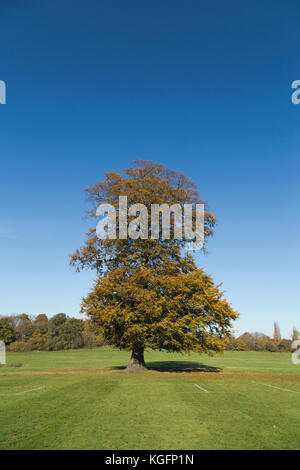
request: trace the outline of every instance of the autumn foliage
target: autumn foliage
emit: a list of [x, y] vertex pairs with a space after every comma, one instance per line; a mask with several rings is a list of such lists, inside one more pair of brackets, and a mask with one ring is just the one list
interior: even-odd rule
[[[149, 210], [149, 230], [151, 230], [150, 209], [151, 204], [202, 204], [193, 182], [183, 175], [153, 162], [137, 161], [134, 168], [126, 169], [122, 175], [114, 172], [106, 174], [106, 179], [86, 190], [92, 206], [88, 213], [94, 221], [94, 225], [87, 234], [86, 243], [72, 255], [71, 264], [76, 266], [79, 270], [86, 267], [96, 270], [98, 275], [94, 288], [83, 301], [82, 311], [87, 314], [93, 324], [103, 332], [105, 338], [112, 344], [132, 351], [132, 357], [130, 368], [144, 367], [144, 349], [148, 348], [171, 351], [188, 351], [209, 352], [223, 350], [231, 328], [231, 323], [237, 316], [223, 296], [218, 286], [214, 285], [212, 278], [197, 268], [191, 255], [184, 250], [188, 240], [161, 237], [157, 240], [147, 239], [112, 239], [100, 240], [96, 235], [96, 207], [101, 203], [111, 203], [117, 210], [120, 196], [127, 196], [128, 204], [143, 203]], [[207, 210], [206, 204], [204, 231], [205, 241], [212, 235], [215, 224], [215, 216]], [[174, 228], [173, 221], [171, 216], [171, 233]]]

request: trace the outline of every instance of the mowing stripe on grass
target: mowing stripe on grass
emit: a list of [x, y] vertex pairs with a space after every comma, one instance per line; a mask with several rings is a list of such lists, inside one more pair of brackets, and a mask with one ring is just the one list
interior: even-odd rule
[[13, 395], [20, 395], [30, 392], [37, 390], [39, 390], [45, 387], [39, 387], [37, 388], [36, 388], [28, 390], [21, 392], [16, 393]]
[[300, 392], [287, 389], [283, 388], [281, 388], [274, 386], [268, 384], [260, 383], [261, 385], [269, 387], [283, 391], [285, 391], [293, 393], [300, 394]]
[[193, 384], [198, 388], [201, 389], [203, 392], [208, 393], [209, 393], [207, 389], [206, 391], [206, 389], [202, 387], [197, 384]]

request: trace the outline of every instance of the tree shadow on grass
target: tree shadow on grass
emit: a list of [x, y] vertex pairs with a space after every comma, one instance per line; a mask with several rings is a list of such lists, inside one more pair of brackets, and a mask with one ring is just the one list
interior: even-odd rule
[[162, 372], [208, 372], [219, 373], [223, 369], [215, 367], [206, 365], [201, 363], [189, 361], [157, 361], [155, 362], [148, 362], [147, 365], [148, 369], [157, 371]]
[[[147, 370], [151, 370], [161, 372], [178, 372], [176, 373], [185, 372], [207, 372], [218, 373], [222, 371], [222, 368], [215, 367], [206, 365], [201, 363], [189, 361], [158, 361], [154, 362], [146, 362]], [[126, 366], [113, 366], [109, 369], [116, 370], [126, 370]]]

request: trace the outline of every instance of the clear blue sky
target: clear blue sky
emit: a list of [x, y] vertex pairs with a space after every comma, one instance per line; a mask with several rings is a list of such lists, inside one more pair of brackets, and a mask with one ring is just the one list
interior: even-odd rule
[[273, 323], [277, 319], [284, 335], [289, 336], [294, 325], [300, 330], [299, 276], [300, 272], [299, 171], [300, 107], [291, 103], [291, 82], [300, 78], [300, 56], [299, 1], [167, 1], [97, 0], [0, 1], [0, 78], [7, 84], [7, 105], [0, 105], [1, 202], [0, 207], [0, 314], [25, 312], [33, 314], [66, 312], [78, 316], [81, 298], [90, 289], [94, 273], [75, 273], [68, 265], [68, 257], [83, 241], [88, 224], [82, 217], [87, 206], [84, 197], [84, 189], [103, 177], [104, 171], [124, 169], [136, 158], [151, 159], [188, 174], [198, 185], [201, 197], [207, 199], [218, 220], [218, 227], [208, 246], [209, 254], [197, 256], [197, 263], [222, 284], [228, 299], [241, 315], [235, 326], [236, 331], [261, 331], [272, 335]]

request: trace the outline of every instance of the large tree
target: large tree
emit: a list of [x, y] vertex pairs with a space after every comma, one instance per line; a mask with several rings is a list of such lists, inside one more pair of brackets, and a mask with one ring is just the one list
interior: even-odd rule
[[[88, 231], [86, 243], [71, 256], [71, 264], [76, 266], [78, 270], [85, 268], [95, 269], [98, 275], [94, 289], [83, 301], [82, 308], [95, 326], [100, 328], [110, 344], [133, 351], [128, 370], [144, 368], [144, 348], [149, 348], [172, 351], [192, 351], [206, 352], [223, 350], [231, 328], [231, 322], [237, 315], [223, 297], [222, 293], [209, 276], [196, 266], [190, 253], [185, 252], [185, 248], [190, 241], [184, 238], [174, 239], [175, 218], [171, 216], [171, 235], [169, 239], [160, 234], [158, 239], [127, 238], [121, 239], [117, 228], [116, 238], [103, 240], [97, 237], [95, 225]], [[148, 233], [152, 231], [151, 205], [156, 204], [190, 204], [194, 205], [204, 203], [200, 198], [192, 181], [182, 174], [166, 168], [162, 165], [147, 161], [136, 161], [133, 168], [125, 169], [122, 175], [112, 172], [106, 174], [105, 180], [97, 183], [87, 190], [91, 207], [88, 213], [96, 226], [96, 209], [100, 203], [108, 203], [115, 207], [117, 223], [120, 217], [118, 212], [119, 196], [126, 196], [129, 207], [137, 203], [145, 205], [148, 210]], [[213, 234], [215, 223], [215, 216], [208, 211], [205, 203], [204, 224], [204, 242]], [[128, 219], [129, 225], [135, 217], [131, 216]], [[193, 216], [193, 229], [197, 221]]]

